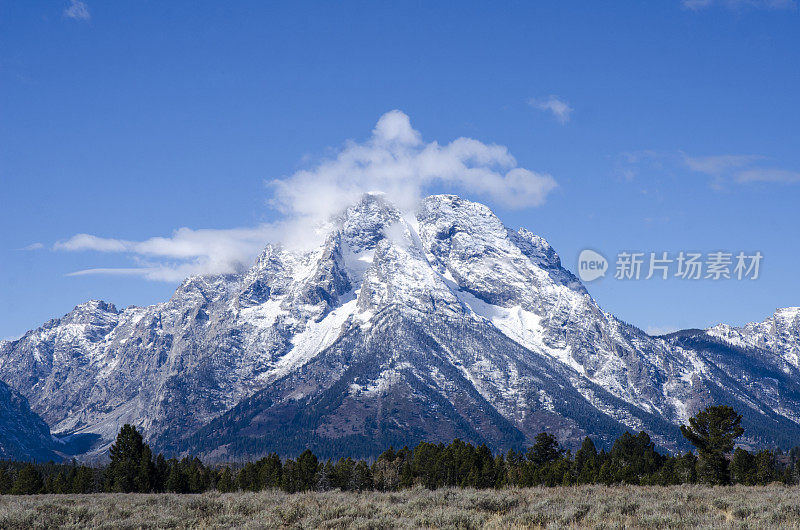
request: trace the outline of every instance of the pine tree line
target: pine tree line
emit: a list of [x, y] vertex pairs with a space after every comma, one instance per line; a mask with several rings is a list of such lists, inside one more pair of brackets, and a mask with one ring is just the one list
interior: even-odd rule
[[283, 459], [273, 453], [257, 461], [237, 466], [207, 466], [198, 458], [166, 459], [161, 455], [155, 456], [134, 426], [124, 425], [109, 452], [110, 464], [101, 468], [72, 464], [0, 462], [0, 494], [124, 492], [153, 492], [198, 493], [210, 490], [225, 492], [279, 489], [289, 492], [332, 489], [392, 491], [419, 485], [431, 489], [447, 487], [493, 488], [595, 484], [671, 485], [700, 483], [757, 485], [780, 481], [786, 484], [800, 484], [800, 446], [787, 453], [764, 450], [753, 454], [739, 447], [733, 452], [735, 438], [742, 434], [741, 417], [729, 407], [710, 407], [694, 417], [681, 431], [698, 450], [698, 454], [666, 455], [659, 453], [647, 433], [623, 433], [608, 451], [598, 450], [588, 436], [574, 455], [561, 447], [555, 437], [546, 433], [538, 434], [529, 450], [494, 454], [485, 444], [477, 446], [458, 440], [446, 445], [423, 442], [412, 448], [388, 449], [372, 462], [347, 458], [322, 462], [308, 449], [294, 459]]

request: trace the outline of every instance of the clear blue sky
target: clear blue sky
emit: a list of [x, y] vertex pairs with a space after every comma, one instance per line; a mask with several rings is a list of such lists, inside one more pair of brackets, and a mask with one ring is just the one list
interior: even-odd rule
[[[588, 286], [603, 308], [645, 329], [662, 330], [761, 320], [778, 307], [800, 305], [798, 269], [800, 262], [800, 16], [795, 2], [779, 0], [687, 0], [596, 2], [467, 2], [296, 2], [1, 1], [0, 15], [0, 339], [17, 336], [93, 297], [121, 306], [150, 304], [167, 299], [178, 282], [151, 281], [135, 275], [66, 275], [71, 272], [98, 267], [133, 267], [142, 259], [130, 253], [74, 252], [52, 248], [79, 233], [131, 241], [171, 235], [179, 227], [220, 229], [257, 226], [280, 217], [269, 205], [269, 179], [290, 175], [340, 148], [349, 139], [365, 142], [379, 117], [394, 108], [405, 112], [425, 142], [449, 142], [461, 136], [506, 146], [522, 168], [551, 175], [557, 184], [540, 207], [514, 208], [462, 188], [452, 191], [489, 203], [508, 225], [526, 227], [548, 239], [571, 269], [581, 249], [591, 247], [611, 256], [620, 251], [762, 251], [761, 279], [751, 282], [614, 281], [607, 278]], [[425, 191], [450, 191], [441, 183]]]

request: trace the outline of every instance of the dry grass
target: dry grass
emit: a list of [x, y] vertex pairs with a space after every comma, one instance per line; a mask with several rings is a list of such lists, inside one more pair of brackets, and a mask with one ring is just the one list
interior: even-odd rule
[[189, 495], [149, 494], [48, 495], [22, 497], [0, 496], [0, 528], [233, 528], [554, 528], [571, 527], [624, 528], [678, 528], [691, 527], [720, 528], [800, 528], [800, 488], [790, 488], [777, 486], [713, 488], [694, 486], [658, 487], [610, 487], [594, 486], [486, 491], [447, 489], [432, 491], [417, 489], [391, 493], [351, 493], [335, 492], [292, 494], [277, 492]]

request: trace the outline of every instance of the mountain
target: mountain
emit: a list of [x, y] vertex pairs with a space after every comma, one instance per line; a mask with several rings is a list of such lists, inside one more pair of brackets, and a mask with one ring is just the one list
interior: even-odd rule
[[785, 448], [798, 445], [797, 427], [800, 402], [800, 307], [779, 309], [762, 323], [751, 323], [739, 328], [721, 324], [704, 331], [688, 330], [667, 336], [668, 341], [677, 348], [694, 351], [703, 358], [710, 377], [718, 382], [727, 392], [715, 392], [714, 399], [722, 401], [745, 413], [747, 438], [742, 445], [752, 448], [778, 445]]
[[51, 437], [50, 430], [46, 423], [37, 415], [30, 410], [27, 400], [18, 393], [12, 390], [4, 383], [0, 382], [0, 459], [20, 459], [24, 460], [33, 459], [41, 461], [61, 459], [53, 450], [56, 444]]
[[800, 340], [796, 317], [740, 329], [720, 327], [655, 338], [603, 311], [544, 239], [524, 229], [510, 230], [486, 206], [446, 194], [424, 198], [414, 214], [403, 214], [381, 195], [368, 194], [327, 225], [323, 244], [311, 251], [268, 245], [252, 268], [242, 274], [188, 278], [165, 304], [122, 309], [94, 300], [14, 341], [0, 344], [0, 378], [24, 395], [55, 432], [101, 436], [87, 457], [104, 451], [123, 422], [139, 425], [155, 448], [173, 454], [191, 451], [214, 461], [244, 458], [275, 450], [288, 455], [310, 446], [321, 455], [368, 455], [393, 445], [460, 438], [502, 449], [525, 446], [544, 429], [572, 447], [588, 434], [605, 445], [625, 430], [647, 430], [662, 448], [673, 450], [686, 447], [677, 426], [708, 403], [733, 403], [743, 414], [751, 445], [800, 441], [800, 372], [796, 361]]

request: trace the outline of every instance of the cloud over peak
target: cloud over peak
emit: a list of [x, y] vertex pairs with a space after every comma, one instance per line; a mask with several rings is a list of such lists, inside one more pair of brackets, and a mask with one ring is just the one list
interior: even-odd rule
[[60, 251], [92, 251], [106, 253], [123, 253], [131, 256], [137, 267], [127, 268], [92, 268], [76, 272], [69, 275], [103, 274], [138, 275], [147, 279], [165, 281], [177, 281], [193, 274], [223, 274], [237, 271], [263, 248], [266, 243], [277, 236], [277, 226], [265, 224], [250, 228], [218, 229], [198, 229], [182, 228], [175, 230], [170, 237], [155, 237], [142, 241], [134, 241], [112, 238], [105, 238], [87, 234], [78, 234], [64, 241], [57, 242], [53, 248]]
[[484, 143], [473, 139], [461, 137], [443, 145], [435, 141], [428, 143], [423, 142], [421, 134], [412, 128], [409, 117], [400, 111], [394, 110], [382, 115], [369, 138], [364, 143], [348, 142], [336, 156], [323, 162], [311, 169], [299, 171], [289, 177], [272, 180], [269, 184], [274, 190], [273, 204], [285, 213], [295, 216], [327, 217], [357, 200], [365, 192], [382, 191], [401, 208], [410, 210], [431, 186], [443, 186], [485, 197], [511, 208], [521, 208], [541, 205], [557, 184], [551, 176], [521, 168], [505, 146]]
[[267, 182], [273, 194], [270, 204], [285, 216], [281, 221], [249, 228], [193, 230], [181, 227], [169, 237], [155, 237], [140, 241], [98, 237], [90, 234], [78, 234], [53, 246], [56, 251], [90, 251], [128, 254], [136, 266], [116, 269], [95, 268], [78, 271], [72, 275], [101, 274], [137, 275], [152, 280], [176, 281], [193, 274], [217, 274], [235, 272], [248, 265], [269, 241], [302, 246], [318, 242], [318, 228], [368, 192], [382, 192], [400, 209], [411, 211], [428, 191], [447, 189], [486, 198], [511, 209], [539, 206], [557, 185], [552, 176], [520, 167], [506, 147], [462, 137], [445, 144], [423, 141], [422, 135], [412, 127], [409, 117], [398, 109], [381, 116], [368, 139], [362, 142], [348, 141], [335, 155], [310, 168]]

